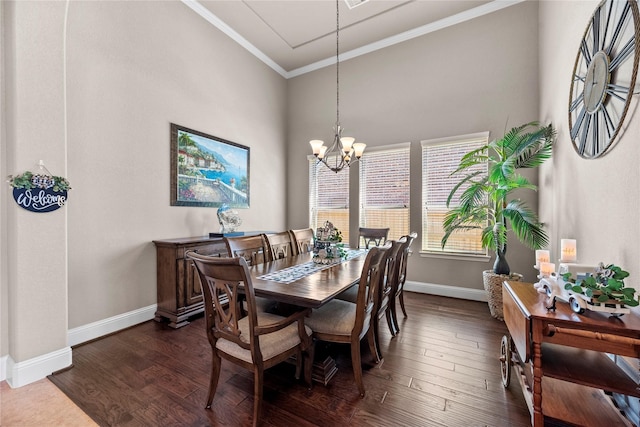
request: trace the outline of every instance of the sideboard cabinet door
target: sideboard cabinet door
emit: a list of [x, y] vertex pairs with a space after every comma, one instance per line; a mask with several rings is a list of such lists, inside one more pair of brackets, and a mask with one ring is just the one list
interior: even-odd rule
[[187, 325], [189, 317], [204, 312], [202, 288], [195, 266], [191, 260], [187, 258], [187, 252], [192, 251], [205, 255], [223, 257], [227, 257], [227, 250], [223, 239], [202, 237], [200, 238], [192, 238], [161, 240], [154, 241], [157, 255], [157, 309], [155, 319], [157, 321], [169, 320], [169, 326], [177, 328]]

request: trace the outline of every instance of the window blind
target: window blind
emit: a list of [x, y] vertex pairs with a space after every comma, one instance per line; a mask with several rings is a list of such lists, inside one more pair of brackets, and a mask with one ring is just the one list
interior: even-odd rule
[[[447, 209], [446, 202], [451, 190], [460, 180], [465, 175], [460, 174], [450, 175], [458, 168], [461, 158], [468, 152], [486, 145], [488, 141], [488, 132], [478, 134], [428, 141], [422, 141], [422, 198], [424, 207], [422, 217], [422, 251], [462, 254], [486, 254], [486, 250], [482, 249], [481, 236], [482, 230], [468, 230], [454, 232], [449, 238], [444, 251], [441, 246], [441, 240], [444, 234], [443, 225], [444, 215], [452, 208], [459, 205], [459, 196], [464, 191], [464, 187], [457, 192]], [[482, 170], [487, 174], [487, 164], [477, 166], [478, 170]]]
[[376, 228], [390, 228], [388, 236], [389, 239], [397, 239], [404, 235], [409, 234], [410, 178], [410, 144], [402, 144], [402, 148], [394, 148], [365, 152], [360, 161], [360, 215], [359, 222], [361, 227]]
[[318, 227], [323, 226], [326, 221], [330, 221], [337, 228], [341, 231], [343, 238], [343, 242], [348, 243], [349, 239], [349, 169], [347, 168], [337, 173], [333, 172], [324, 165], [318, 163], [315, 157], [310, 157], [309, 164], [309, 199], [310, 227], [315, 231]]

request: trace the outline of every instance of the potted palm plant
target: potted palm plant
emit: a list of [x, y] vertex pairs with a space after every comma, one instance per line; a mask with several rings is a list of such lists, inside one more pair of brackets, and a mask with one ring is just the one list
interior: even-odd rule
[[482, 229], [482, 247], [495, 251], [496, 257], [493, 269], [483, 272], [483, 280], [488, 293], [490, 310], [493, 317], [502, 319], [502, 304], [501, 285], [504, 280], [518, 278], [523, 276], [511, 272], [506, 258], [508, 233], [510, 229], [521, 242], [532, 249], [544, 248], [548, 243], [548, 238], [535, 212], [529, 208], [525, 202], [512, 196], [514, 191], [522, 189], [538, 190], [525, 177], [518, 173], [518, 169], [538, 167], [551, 157], [555, 133], [552, 125], [540, 126], [538, 122], [531, 122], [513, 128], [501, 138], [468, 153], [462, 157], [459, 166], [452, 174], [464, 174], [451, 191], [447, 200], [447, 209], [454, 198], [459, 199], [459, 204], [447, 212], [443, 221], [444, 233], [441, 242], [443, 249], [453, 232], [474, 229]]

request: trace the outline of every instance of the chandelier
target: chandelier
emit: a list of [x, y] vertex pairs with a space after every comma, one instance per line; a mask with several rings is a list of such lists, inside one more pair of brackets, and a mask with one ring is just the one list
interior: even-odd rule
[[355, 138], [351, 137], [342, 136], [343, 129], [340, 124], [339, 115], [339, 31], [340, 27], [339, 22], [339, 0], [336, 0], [336, 123], [334, 129], [333, 143], [328, 147], [324, 145], [324, 141], [320, 140], [311, 140], [310, 143], [313, 151], [313, 155], [317, 158], [318, 164], [322, 163], [331, 170], [337, 173], [346, 167], [357, 162], [361, 157], [367, 144], [361, 143], [354, 143]]

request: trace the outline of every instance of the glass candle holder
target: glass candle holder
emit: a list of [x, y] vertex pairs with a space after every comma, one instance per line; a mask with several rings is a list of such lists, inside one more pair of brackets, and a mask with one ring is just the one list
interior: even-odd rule
[[537, 250], [535, 251], [535, 255], [536, 261], [535, 268], [538, 269], [540, 268], [540, 263], [545, 262], [550, 262], [550, 251], [548, 250]]
[[550, 277], [554, 272], [555, 274], [555, 264], [550, 262], [541, 262], [540, 265], [540, 276], [543, 277]]
[[572, 262], [576, 262], [577, 258], [577, 247], [575, 239], [561, 239], [561, 262], [571, 263]]

